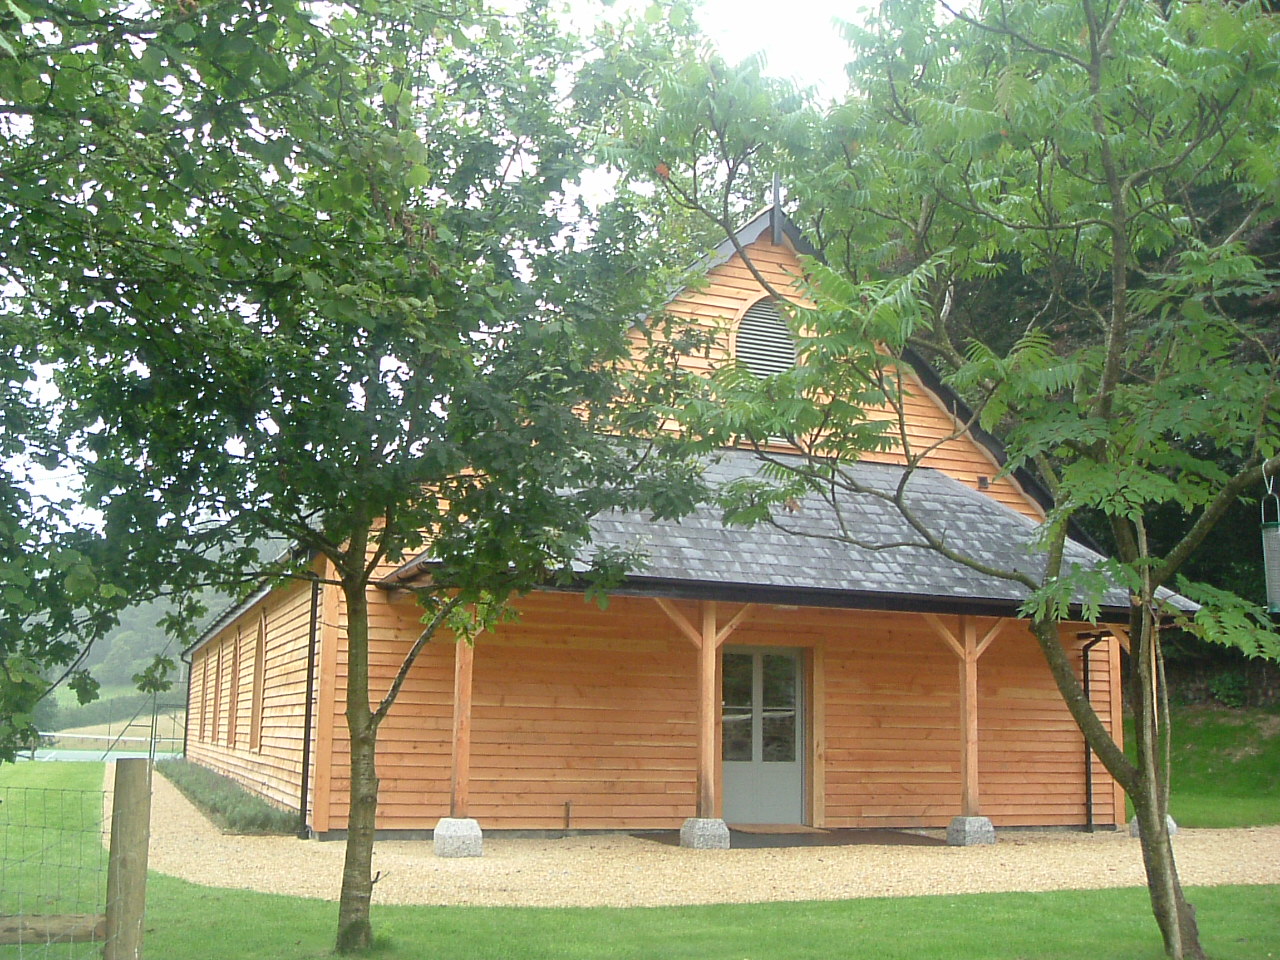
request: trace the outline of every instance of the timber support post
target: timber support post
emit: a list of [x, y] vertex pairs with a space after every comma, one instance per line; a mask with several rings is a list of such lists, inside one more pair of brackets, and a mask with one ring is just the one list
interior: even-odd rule
[[727, 824], [717, 813], [718, 781], [717, 735], [720, 718], [718, 675], [720, 649], [726, 640], [754, 611], [752, 604], [744, 604], [724, 626], [719, 625], [716, 601], [705, 601], [701, 607], [701, 630], [697, 629], [672, 602], [664, 598], [653, 598], [660, 608], [698, 651], [698, 671], [697, 794], [695, 816], [686, 819], [680, 830], [680, 846], [701, 849], [728, 849], [731, 843]]
[[149, 759], [118, 759], [115, 770], [108, 864], [104, 960], [142, 960], [151, 798], [151, 768]]
[[474, 645], [460, 637], [455, 644], [455, 657], [449, 817], [443, 818], [438, 822], [433, 834], [434, 851], [437, 856], [450, 858], [483, 856], [483, 834], [477, 821], [468, 816], [470, 776], [472, 688]]
[[717, 694], [718, 647], [716, 626], [717, 606], [713, 600], [702, 604], [702, 631], [696, 635], [698, 652], [698, 727], [697, 750], [697, 796], [695, 816], [685, 820], [680, 831], [680, 846], [698, 849], [727, 849], [730, 845], [730, 835], [726, 824], [716, 811], [716, 727], [719, 716]]
[[979, 641], [977, 633], [977, 626], [972, 617], [963, 614], [958, 616], [958, 635], [950, 630], [937, 615], [925, 614], [925, 619], [957, 657], [959, 662], [959, 717], [961, 748], [960, 764], [961, 786], [960, 815], [953, 818], [947, 829], [947, 844], [959, 846], [994, 844], [996, 840], [994, 827], [990, 819], [982, 814], [978, 760], [978, 660], [1009, 621], [1004, 619], [997, 620]]

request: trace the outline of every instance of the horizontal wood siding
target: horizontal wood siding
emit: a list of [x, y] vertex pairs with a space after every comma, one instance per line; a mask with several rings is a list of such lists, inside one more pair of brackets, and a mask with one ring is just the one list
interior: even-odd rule
[[[696, 715], [694, 651], [651, 601], [616, 597], [606, 613], [577, 595], [535, 594], [520, 602], [521, 620], [479, 638], [475, 650], [469, 814], [495, 829], [564, 827], [567, 812], [572, 827], [627, 829], [676, 826], [693, 811], [695, 783]], [[379, 827], [429, 830], [448, 811], [454, 644], [446, 637], [428, 645], [413, 668], [378, 737]], [[371, 697], [385, 691], [416, 631], [417, 615], [412, 605], [371, 604]], [[336, 830], [344, 824], [349, 796], [349, 744], [343, 719], [335, 709], [329, 825]], [[340, 647], [336, 670], [339, 705], [345, 695], [346, 653]]]
[[[866, 615], [850, 630], [846, 640], [829, 640], [824, 651], [826, 734], [826, 825], [836, 827], [900, 826], [941, 827], [960, 812], [959, 661], [933, 632], [910, 615]], [[1061, 698], [1036, 643], [1024, 625], [1010, 625], [978, 661], [979, 773], [981, 811], [998, 826], [1079, 825], [1086, 821], [1083, 740]], [[1109, 661], [1104, 651], [1096, 652], [1091, 665], [1092, 699], [1107, 724], [1111, 723]], [[1116, 823], [1111, 779], [1100, 765], [1095, 765], [1095, 823]], [[1072, 639], [1071, 654], [1079, 664], [1080, 643]], [[992, 621], [979, 621], [980, 636]]]
[[[191, 723], [187, 757], [235, 780], [277, 805], [297, 809], [300, 789], [311, 590], [306, 583], [298, 583], [274, 591], [199, 649], [193, 659], [193, 674], [198, 671], [207, 690], [202, 699], [209, 723]], [[251, 747], [256, 641], [259, 617], [266, 613], [265, 659], [262, 674], [260, 749]], [[215, 680], [221, 664], [221, 679]]]
[[[745, 311], [766, 293], [738, 256], [708, 272], [705, 283], [683, 291], [668, 307], [669, 313], [714, 335], [713, 343], [699, 354], [685, 357], [680, 365], [692, 371], [707, 374], [732, 357], [733, 331]], [[952, 438], [928, 454], [924, 463], [1034, 519], [1043, 519], [1043, 510], [1009, 477], [994, 478], [999, 468], [990, 452], [968, 436]], [[918, 379], [911, 375], [905, 385], [904, 409], [909, 451], [916, 455], [954, 433], [958, 425], [937, 396], [928, 391]], [[803, 304], [807, 303], [795, 283], [802, 266], [789, 245], [775, 246], [766, 237], [745, 248], [762, 275], [776, 288]], [[904, 451], [900, 450], [866, 454], [870, 462], [904, 463]], [[895, 417], [887, 408], [880, 414], [885, 418]]]
[[905, 615], [863, 614], [829, 634], [825, 643], [826, 783], [826, 827], [941, 826], [959, 811], [960, 789], [959, 677], [956, 657], [920, 619]]
[[[469, 813], [490, 829], [565, 827], [603, 829], [673, 828], [693, 813], [696, 800], [696, 651], [653, 601], [615, 597], [605, 612], [576, 595], [536, 593], [520, 601], [521, 619], [479, 639], [475, 652]], [[813, 652], [805, 662], [822, 664], [810, 703], [821, 702], [823, 729], [810, 737], [823, 751], [822, 765], [809, 782], [822, 787], [821, 802], [810, 805], [821, 824], [834, 827], [945, 826], [961, 805], [958, 658], [919, 616], [903, 613], [758, 607], [728, 641], [733, 645], [799, 648]], [[1079, 825], [1085, 821], [1083, 743], [1026, 628], [1017, 624], [1008, 626], [979, 660], [979, 771], [982, 811], [998, 825]], [[443, 638], [427, 645], [382, 729], [379, 740], [380, 828], [428, 830], [448, 811], [454, 646]], [[416, 607], [382, 597], [371, 604], [373, 696], [385, 690], [419, 627]], [[343, 829], [349, 795], [349, 751], [342, 708], [347, 656], [340, 643], [334, 671], [332, 775], [323, 821], [329, 829]], [[1110, 652], [1101, 644], [1092, 658], [1092, 698], [1107, 723], [1111, 723]], [[1115, 794], [1110, 778], [1095, 764], [1095, 822], [1115, 823]], [[677, 604], [691, 622], [699, 622], [695, 603]], [[736, 605], [720, 604], [722, 622], [736, 613]], [[1068, 629], [1073, 656], [1079, 663], [1079, 643]], [[993, 623], [978, 620], [979, 637]]]
[[[979, 662], [980, 712], [980, 763], [983, 779], [982, 807], [997, 825], [1080, 825], [1086, 822], [1084, 740], [1059, 693], [1033, 637], [1025, 628], [1000, 636]], [[1105, 646], [1091, 652], [1091, 699], [1105, 725], [1111, 723], [1109, 667]], [[1099, 824], [1116, 824], [1110, 777], [1100, 764], [1094, 764], [1094, 821]], [[1064, 641], [1080, 675], [1083, 642], [1074, 636], [1075, 630], [1063, 630]]]

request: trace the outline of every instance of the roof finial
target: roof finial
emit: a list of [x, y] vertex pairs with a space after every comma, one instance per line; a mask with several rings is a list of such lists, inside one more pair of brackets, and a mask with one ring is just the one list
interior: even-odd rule
[[772, 200], [770, 213], [772, 242], [775, 246], [781, 246], [783, 237], [782, 214], [780, 206], [781, 198], [781, 177], [779, 172], [775, 171], [773, 175]]

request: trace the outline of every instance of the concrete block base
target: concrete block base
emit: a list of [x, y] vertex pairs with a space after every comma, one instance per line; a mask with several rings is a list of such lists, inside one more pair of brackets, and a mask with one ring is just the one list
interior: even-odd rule
[[959, 816], [952, 819], [947, 828], [946, 841], [948, 845], [959, 846], [982, 845], [996, 844], [997, 840], [994, 828], [990, 819], [986, 817], [969, 817]]
[[442, 818], [435, 828], [433, 835], [434, 852], [436, 856], [449, 858], [470, 857], [480, 857], [483, 853], [483, 835], [477, 820], [470, 818]]
[[689, 818], [683, 824], [680, 830], [680, 846], [696, 849], [728, 849], [730, 845], [730, 836], [728, 828], [724, 820], [711, 818]]
[[[1136, 815], [1129, 823], [1129, 833], [1132, 838], [1139, 838], [1141, 835], [1141, 829]], [[1170, 837], [1176, 836], [1178, 832], [1178, 826], [1171, 815], [1166, 816], [1167, 826]]]

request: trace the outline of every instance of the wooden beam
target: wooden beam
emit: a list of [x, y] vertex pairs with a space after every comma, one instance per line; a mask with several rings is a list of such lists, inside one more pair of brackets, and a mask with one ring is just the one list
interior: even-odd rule
[[1127, 653], [1131, 653], [1131, 644], [1129, 632], [1127, 629], [1116, 626], [1111, 626], [1104, 628], [1108, 630], [1117, 638], [1122, 649]]
[[719, 713], [716, 694], [717, 665], [719, 649], [716, 642], [717, 630], [717, 609], [714, 600], [702, 604], [702, 634], [700, 639], [698, 679], [699, 685], [698, 781], [697, 817], [702, 818], [715, 818], [716, 773], [717, 768], [715, 751]]
[[1007, 625], [1013, 621], [1006, 618], [1002, 618], [997, 620], [978, 643], [976, 650], [976, 657], [981, 657], [994, 640], [997, 638]]
[[714, 642], [717, 647], [722, 646], [728, 637], [754, 613], [755, 609], [754, 604], [746, 603], [727, 624], [716, 633]]
[[143, 947], [151, 804], [151, 765], [148, 759], [121, 759], [116, 762], [113, 793], [107, 873], [103, 960], [141, 960]]
[[825, 764], [826, 744], [825, 690], [825, 643], [820, 638], [811, 651], [809, 694], [811, 728], [809, 740], [810, 746], [810, 786], [812, 827], [826, 827], [826, 804]]
[[960, 667], [960, 711], [962, 734], [961, 773], [962, 788], [961, 805], [962, 815], [968, 817], [981, 816], [980, 809], [978, 766], [978, 693], [977, 680], [978, 646], [976, 635], [976, 626], [971, 617], [960, 615], [959, 626], [963, 643]]
[[469, 799], [471, 744], [472, 686], [474, 650], [472, 643], [460, 638], [455, 644], [455, 657], [451, 767], [450, 818], [466, 818]]
[[930, 613], [924, 613], [923, 616], [926, 622], [932, 627], [935, 632], [949, 647], [956, 656], [963, 660], [965, 656], [964, 649], [956, 636], [937, 615]]
[[702, 647], [702, 636], [693, 626], [680, 610], [666, 598], [654, 597], [654, 601], [672, 621], [686, 638], [696, 647]]
[[0, 945], [70, 943], [103, 941], [106, 937], [106, 918], [104, 914], [69, 914], [65, 915], [18, 915], [0, 916]]

